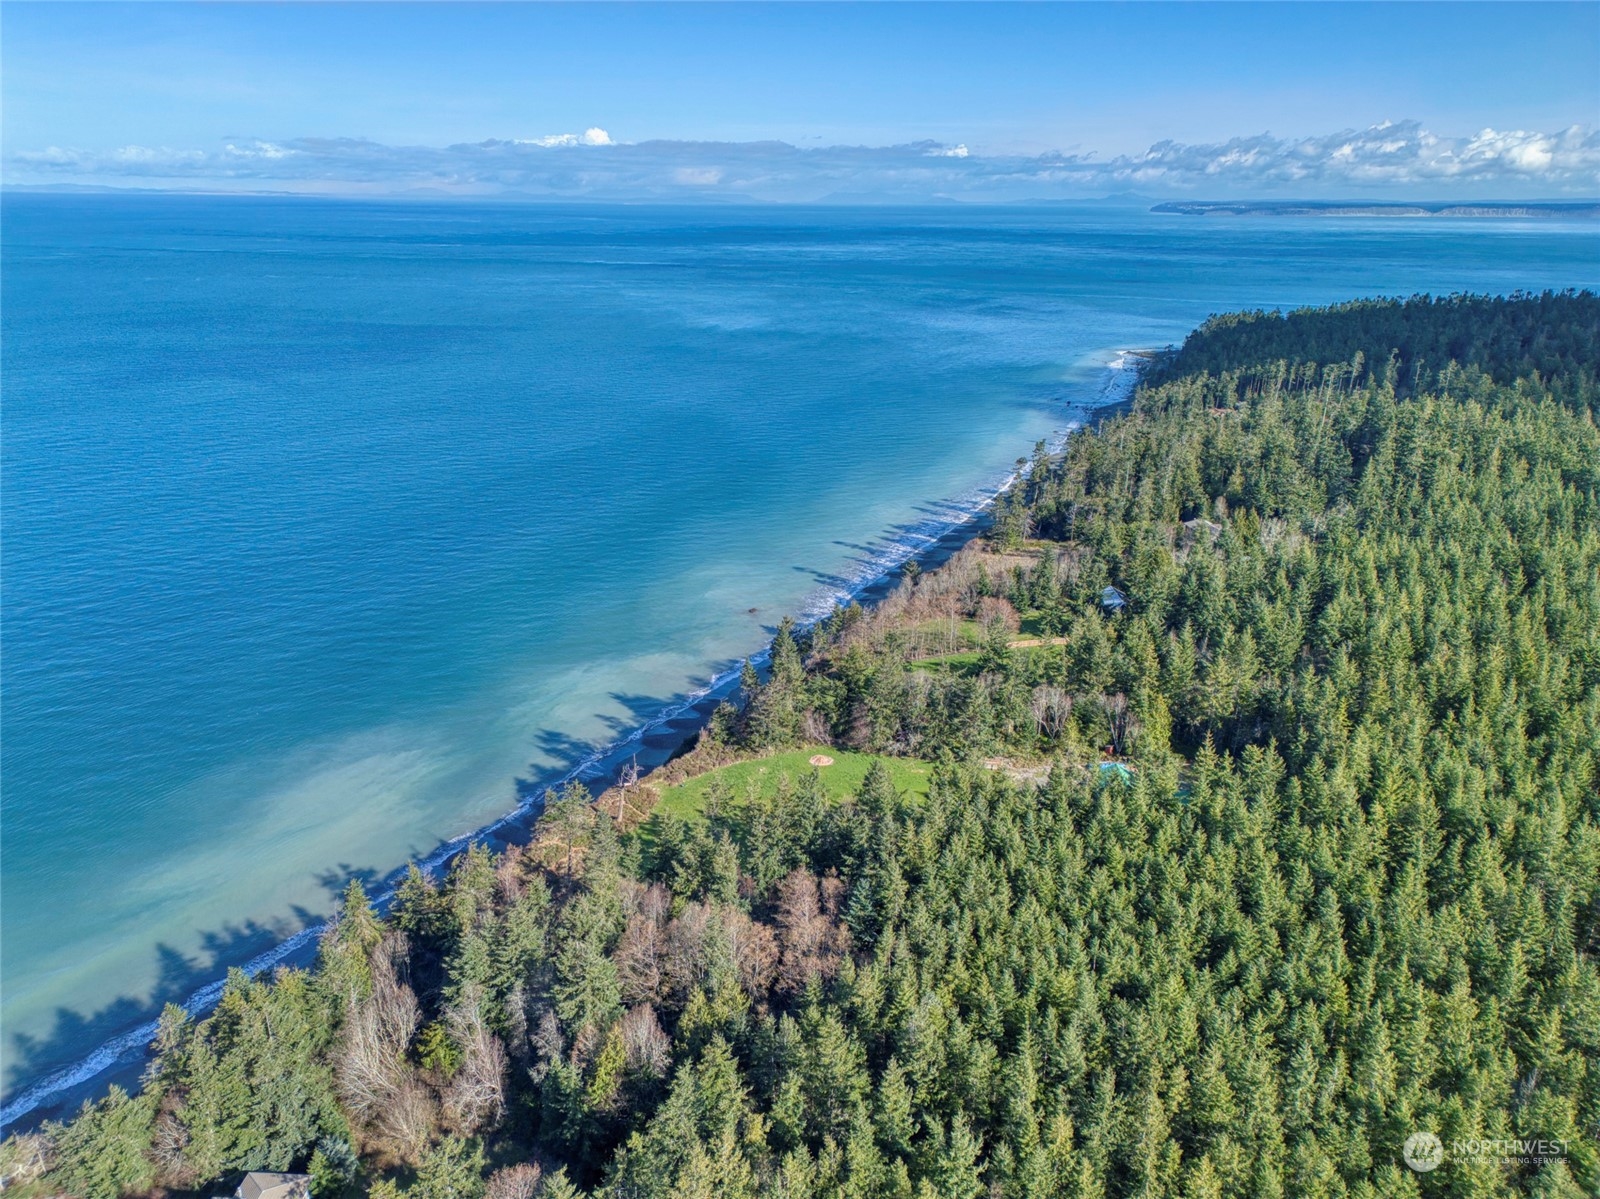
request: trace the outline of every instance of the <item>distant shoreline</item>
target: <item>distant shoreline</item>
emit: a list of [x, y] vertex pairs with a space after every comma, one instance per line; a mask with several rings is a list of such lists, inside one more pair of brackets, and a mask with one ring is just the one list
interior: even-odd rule
[[[719, 704], [737, 689], [740, 665], [719, 672], [704, 687], [671, 704], [615, 742], [597, 749], [555, 781], [519, 790], [517, 805], [499, 818], [440, 845], [417, 864], [428, 874], [439, 875], [470, 845], [482, 843], [497, 849], [529, 840], [542, 812], [545, 792], [572, 782], [583, 783], [596, 797], [615, 784], [625, 766], [636, 762], [645, 774], [669, 762], [698, 736]], [[75, 1063], [53, 1071], [21, 1087], [0, 1106], [0, 1132], [32, 1127], [43, 1119], [67, 1116], [85, 1099], [97, 1097], [112, 1081], [136, 1086], [158, 1025], [152, 1019], [111, 1038]], [[978, 490], [964, 516], [931, 524], [918, 545], [901, 542], [874, 561], [850, 584], [829, 597], [835, 603], [877, 604], [895, 588], [906, 565], [913, 560], [925, 569], [935, 569], [987, 529], [996, 498], [1017, 478], [1015, 472]], [[1070, 427], [1050, 447], [1056, 452], [1074, 432], [1126, 409], [1156, 351], [1122, 348], [1110, 362], [1098, 398], [1064, 404]], [[310, 965], [325, 924], [312, 924], [238, 966], [249, 975], [263, 974], [281, 965]], [[188, 997], [181, 1006], [193, 1017], [203, 1016], [219, 1001], [225, 980], [219, 978]], [[379, 908], [385, 908], [406, 871], [404, 865], [379, 882], [372, 897]], [[800, 617], [807, 626], [831, 612], [831, 603], [825, 612], [817, 605]], [[751, 659], [763, 665], [768, 653], [763, 649]]]
[[1554, 202], [1441, 202], [1437, 203], [1298, 201], [1173, 201], [1156, 204], [1149, 210], [1154, 213], [1194, 216], [1289, 216], [1422, 218], [1426, 217], [1524, 219], [1600, 219], [1600, 201]]
[[93, 185], [0, 183], [0, 199], [32, 198], [104, 199], [108, 198], [282, 201], [337, 204], [420, 206], [443, 205], [618, 209], [691, 208], [727, 209], [743, 207], [773, 211], [840, 210], [990, 210], [1100, 208], [1108, 205], [1160, 215], [1219, 216], [1359, 217], [1489, 219], [1600, 219], [1600, 199], [1549, 201], [1219, 200], [1215, 201], [1157, 200], [1156, 196], [1130, 193], [1101, 196], [1043, 197], [981, 201], [960, 200], [949, 197], [875, 198], [869, 195], [785, 201], [761, 200], [747, 196], [718, 198], [701, 196], [670, 199], [544, 195], [513, 192], [464, 196], [410, 192], [377, 194], [187, 188], [146, 188]]

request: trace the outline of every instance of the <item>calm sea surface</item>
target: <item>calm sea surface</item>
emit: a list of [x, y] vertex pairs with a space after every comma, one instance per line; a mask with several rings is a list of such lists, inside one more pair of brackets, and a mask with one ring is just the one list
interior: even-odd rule
[[329, 908], [331, 891], [353, 870], [381, 874], [514, 806], [517, 780], [550, 778], [762, 644], [775, 620], [856, 577], [899, 538], [995, 480], [1103, 386], [1116, 349], [1168, 344], [1215, 310], [1328, 302], [1361, 295], [1600, 285], [1595, 224], [1182, 218], [1114, 208], [908, 210], [575, 208], [11, 195], [3, 208], [3, 1012], [6, 1091], [59, 1067]]

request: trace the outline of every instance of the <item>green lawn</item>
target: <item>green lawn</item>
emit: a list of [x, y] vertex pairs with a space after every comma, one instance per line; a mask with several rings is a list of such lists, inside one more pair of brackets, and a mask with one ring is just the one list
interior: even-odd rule
[[969, 651], [914, 660], [910, 665], [916, 669], [940, 671], [953, 674], [964, 675], [975, 673], [981, 656], [979, 651]]
[[655, 812], [685, 819], [693, 818], [701, 812], [711, 780], [720, 777], [729, 781], [736, 803], [745, 801], [753, 780], [763, 797], [775, 794], [779, 778], [786, 774], [794, 781], [813, 769], [808, 758], [820, 753], [834, 759], [833, 765], [816, 768], [830, 798], [839, 800], [855, 793], [873, 761], [882, 760], [888, 768], [895, 786], [903, 793], [926, 797], [933, 764], [922, 760], [876, 756], [818, 747], [808, 748], [737, 763], [714, 770], [664, 790]]
[[1044, 626], [1044, 614], [1040, 612], [1031, 612], [1021, 616], [1018, 636], [1026, 638], [1044, 638], [1055, 635], [1051, 632], [1047, 632]]

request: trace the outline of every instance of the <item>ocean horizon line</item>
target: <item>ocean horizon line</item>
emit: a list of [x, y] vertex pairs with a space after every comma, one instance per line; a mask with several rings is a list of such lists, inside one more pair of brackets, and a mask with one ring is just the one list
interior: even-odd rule
[[947, 195], [831, 194], [808, 199], [769, 199], [742, 193], [719, 195], [563, 195], [516, 191], [468, 193], [423, 188], [380, 192], [259, 189], [128, 187], [100, 184], [41, 184], [0, 182], [0, 196], [135, 197], [230, 199], [261, 199], [369, 203], [620, 208], [795, 209], [1020, 209], [1082, 206], [1144, 209], [1153, 212], [1187, 209], [1251, 208], [1265, 213], [1273, 209], [1300, 210], [1285, 215], [1316, 215], [1317, 208], [1344, 207], [1371, 209], [1542, 209], [1549, 218], [1570, 215], [1587, 220], [1591, 213], [1572, 211], [1600, 207], [1600, 195], [1543, 196], [1523, 199], [1496, 197], [1438, 198], [1324, 194], [1302, 197], [1240, 194], [1200, 198], [1183, 194], [1130, 192], [1076, 196], [973, 199]]

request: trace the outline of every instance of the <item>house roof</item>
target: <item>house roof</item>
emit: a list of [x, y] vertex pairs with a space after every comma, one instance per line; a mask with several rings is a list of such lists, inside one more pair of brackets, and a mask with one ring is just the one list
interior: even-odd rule
[[252, 1172], [245, 1175], [236, 1192], [237, 1199], [301, 1199], [309, 1195], [310, 1177], [304, 1174], [269, 1172]]

